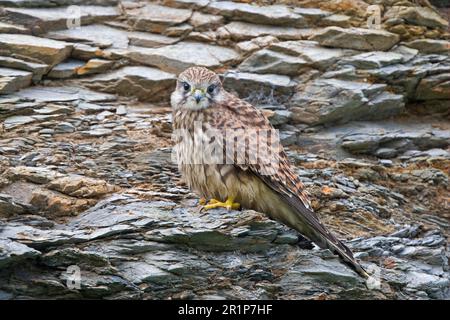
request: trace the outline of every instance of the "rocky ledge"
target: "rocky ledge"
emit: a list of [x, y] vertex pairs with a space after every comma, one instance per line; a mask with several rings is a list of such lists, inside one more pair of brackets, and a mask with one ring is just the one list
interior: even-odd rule
[[[450, 299], [450, 288], [448, 236], [450, 228], [449, 201], [450, 143], [450, 71], [448, 11], [440, 1], [430, 1], [437, 6], [418, 7], [415, 1], [276, 1], [260, 0], [252, 4], [228, 1], [169, 0], [165, 1], [70, 0], [58, 1], [0, 0], [0, 213], [0, 299], [61, 298], [158, 299]], [[199, 211], [198, 199], [186, 188], [171, 158], [171, 120], [168, 99], [178, 73], [191, 65], [203, 65], [219, 72], [226, 88], [262, 109], [280, 132], [281, 140], [313, 200], [313, 206], [325, 224], [349, 245], [373, 277], [367, 283], [327, 250], [319, 250], [297, 233], [255, 211]], [[368, 25], [374, 4], [380, 5], [380, 26]], [[77, 20], [73, 16], [73, 6], [77, 6]]]

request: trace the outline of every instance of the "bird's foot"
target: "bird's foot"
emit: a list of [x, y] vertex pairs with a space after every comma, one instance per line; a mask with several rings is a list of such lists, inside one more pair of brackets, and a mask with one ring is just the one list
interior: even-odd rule
[[205, 210], [213, 209], [222, 207], [227, 209], [228, 210], [237, 210], [240, 208], [240, 204], [235, 202], [233, 198], [228, 197], [226, 201], [225, 202], [221, 202], [215, 199], [211, 199], [203, 208]]

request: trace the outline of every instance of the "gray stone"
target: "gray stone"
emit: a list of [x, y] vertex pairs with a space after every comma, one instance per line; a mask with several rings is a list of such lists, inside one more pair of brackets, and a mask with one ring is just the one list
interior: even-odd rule
[[167, 283], [171, 280], [173, 280], [176, 276], [144, 262], [127, 262], [120, 265], [120, 270], [124, 275], [124, 276], [135, 284], [147, 283]]
[[206, 14], [198, 12], [194, 12], [189, 20], [190, 25], [192, 25], [196, 31], [206, 31], [211, 29], [215, 29], [221, 25], [223, 24], [224, 20], [223, 16], [219, 15]]
[[65, 42], [52, 40], [29, 35], [15, 34], [0, 34], [0, 54], [8, 53], [5, 55], [17, 58], [23, 58], [32, 59], [36, 62], [41, 62], [48, 65], [53, 66], [63, 61], [69, 56], [72, 49], [72, 45]]
[[112, 130], [104, 128], [97, 128], [99, 129], [95, 129], [81, 132], [82, 135], [88, 137], [99, 137], [108, 136], [112, 134], [113, 133]]
[[187, 9], [180, 9], [167, 7], [149, 3], [144, 5], [146, 6], [126, 10], [129, 22], [134, 30], [155, 32], [156, 33], [163, 33], [168, 27], [181, 24], [189, 19], [192, 15], [192, 11]]
[[371, 154], [381, 149], [394, 149], [398, 154], [407, 150], [425, 150], [433, 148], [441, 148], [450, 145], [450, 138], [449, 134], [441, 130], [434, 130], [425, 126], [422, 128], [418, 127], [413, 130], [407, 127], [387, 128], [374, 126], [372, 130], [356, 132], [347, 136], [342, 139], [341, 146], [345, 149], [353, 153], [366, 154]]
[[271, 45], [270, 48], [272, 50], [295, 56], [302, 58], [307, 61], [310, 65], [321, 70], [325, 69], [339, 60], [343, 57], [349, 55], [354, 52], [350, 50], [333, 49], [320, 46], [317, 42], [313, 41], [288, 41], [284, 42], [278, 42]]
[[419, 50], [420, 52], [428, 54], [433, 53], [449, 53], [450, 51], [450, 41], [445, 40], [425, 39], [416, 39], [405, 44], [409, 47]]
[[60, 102], [75, 101], [79, 100], [87, 102], [92, 102], [115, 101], [117, 97], [114, 95], [92, 91], [84, 88], [67, 86], [61, 87], [50, 87], [36, 86], [34, 87], [26, 88], [14, 94], [14, 96], [22, 99], [26, 99], [37, 102]]
[[388, 52], [375, 51], [371, 52], [364, 53], [347, 58], [343, 59], [338, 63], [352, 65], [356, 67], [356, 68], [365, 69], [379, 68], [394, 64], [399, 63], [403, 61], [403, 57], [400, 53]]
[[180, 42], [180, 43], [159, 48], [152, 48], [130, 47], [125, 56], [136, 62], [151, 66], [157, 67], [165, 71], [177, 74], [192, 66], [204, 66], [210, 68], [216, 68], [236, 60], [239, 56], [236, 51], [228, 48], [219, 46], [192, 42]]
[[72, 58], [79, 60], [88, 60], [103, 56], [103, 52], [97, 47], [89, 46], [91, 45], [82, 44], [76, 43], [78, 44], [74, 44], [73, 49], [71, 55]]
[[0, 67], [0, 94], [5, 94], [12, 93], [21, 89], [27, 87], [31, 84], [33, 75], [32, 73], [27, 71], [17, 70], [9, 68], [4, 68]]
[[87, 61], [87, 63], [76, 69], [76, 73], [78, 76], [82, 76], [94, 74], [102, 73], [106, 72], [110, 70], [115, 66], [115, 62], [103, 59], [98, 59], [94, 58]]
[[137, 46], [152, 48], [155, 48], [164, 46], [174, 44], [180, 40], [179, 38], [175, 37], [169, 37], [159, 34], [144, 32], [130, 32], [128, 35], [130, 45]]
[[61, 79], [70, 78], [76, 75], [77, 74], [77, 70], [82, 67], [85, 63], [84, 61], [76, 60], [68, 60], [59, 64], [52, 68], [50, 72], [46, 76], [50, 78]]
[[311, 29], [301, 29], [290, 27], [273, 26], [263, 25], [258, 25], [242, 22], [232, 22], [218, 29], [220, 33], [222, 29], [222, 32], [233, 40], [238, 41], [250, 40], [257, 37], [266, 36], [273, 36], [281, 40], [300, 40], [305, 38], [311, 35], [312, 33]]
[[287, 55], [267, 49], [264, 49], [256, 52], [241, 63], [238, 68], [240, 71], [253, 73], [268, 74], [279, 74], [293, 76], [300, 74], [303, 68], [309, 64], [301, 58]]
[[271, 103], [285, 101], [295, 92], [296, 83], [287, 76], [268, 74], [263, 75], [250, 73], [232, 71], [225, 74], [224, 77], [224, 87], [228, 90], [237, 92], [241, 98], [247, 98], [251, 100], [255, 100], [260, 103]]
[[419, 83], [416, 89], [415, 98], [418, 100], [431, 100], [435, 99], [450, 100], [450, 73], [444, 73], [430, 76], [422, 79]]
[[0, 56], [0, 66], [3, 67], [12, 68], [27, 71], [33, 72], [33, 81], [37, 82], [37, 81], [41, 80], [42, 76], [46, 73], [49, 68], [48, 65], [29, 62], [23, 60], [5, 56]]
[[404, 20], [409, 23], [432, 28], [447, 28], [449, 24], [448, 21], [441, 17], [440, 15], [430, 8], [426, 7], [410, 6], [411, 7], [401, 6], [393, 6], [387, 10], [384, 16], [387, 18], [399, 18]]
[[296, 13], [301, 15], [306, 18], [309, 22], [316, 23], [329, 16], [332, 14], [331, 12], [316, 8], [310, 8], [294, 7], [293, 10]]
[[95, 47], [104, 48], [110, 47], [115, 48], [127, 48], [129, 40], [127, 31], [99, 24], [95, 24], [91, 25], [88, 25], [78, 29], [73, 29], [54, 31], [45, 34], [46, 37], [53, 39], [74, 42], [83, 42], [84, 44], [91, 45]]
[[58, 124], [55, 128], [55, 133], [71, 133], [75, 132], [76, 128], [70, 123], [66, 122], [60, 122], [62, 123], [58, 123]]
[[351, 120], [364, 119], [378, 119], [388, 117], [402, 112], [404, 107], [403, 96], [384, 92], [386, 85], [382, 84], [372, 84], [360, 82], [338, 80], [334, 79], [321, 79], [319, 78], [305, 85], [305, 87], [293, 96], [291, 103], [292, 106], [293, 116], [297, 121], [309, 124], [318, 124], [338, 122], [346, 122]]
[[[57, 8], [4, 8], [2, 15], [3, 18], [25, 26], [32, 30], [34, 34], [45, 33], [51, 31], [63, 29], [69, 29], [73, 13], [66, 7], [59, 7]], [[83, 25], [112, 19], [120, 15], [117, 7], [93, 6], [77, 6], [77, 14], [79, 13], [80, 24]]]
[[286, 6], [282, 5], [260, 6], [243, 3], [239, 3], [228, 1], [222, 1], [218, 2], [213, 2], [208, 5], [207, 10], [213, 13], [222, 15], [233, 20], [239, 20], [257, 24], [280, 25], [293, 26], [295, 27], [300, 26], [304, 26], [306, 23], [305, 19], [299, 14], [293, 11]]
[[4, 33], [21, 34], [25, 34], [29, 33], [29, 30], [26, 28], [25, 27], [12, 24], [8, 23], [0, 22], [0, 33]]
[[165, 5], [177, 8], [178, 8], [201, 9], [207, 6], [210, 2], [209, 0], [164, 0], [164, 5]]
[[339, 14], [333, 14], [324, 18], [323, 20], [319, 21], [319, 24], [326, 26], [336, 26], [345, 28], [350, 27], [351, 27], [351, 23], [352, 17], [347, 15]]
[[391, 49], [394, 45], [398, 43], [400, 39], [398, 35], [382, 30], [371, 29], [353, 28], [344, 29], [339, 27], [328, 27], [314, 34], [310, 39], [319, 42], [321, 45], [331, 47], [352, 49], [366, 51], [385, 51]]
[[37, 120], [33, 117], [29, 116], [13, 116], [5, 119], [3, 123], [5, 129], [8, 130], [30, 123], [34, 122]]
[[62, 176], [62, 174], [47, 168], [34, 167], [18, 166], [19, 167], [10, 168], [6, 173], [7, 177], [11, 180], [15, 181], [16, 180], [26, 180], [35, 183], [40, 184], [44, 184]]
[[237, 44], [236, 47], [240, 52], [248, 53], [251, 52], [261, 49], [270, 45], [273, 43], [278, 42], [278, 39], [272, 36], [265, 36], [256, 38], [253, 39], [248, 41], [244, 41]]
[[9, 239], [4, 239], [0, 238], [0, 267], [3, 268], [9, 267], [12, 265], [16, 265], [22, 263], [28, 259], [34, 259], [40, 255], [40, 252], [18, 242], [13, 241]]
[[31, 8], [46, 7], [62, 6], [75, 5], [95, 5], [110, 6], [114, 6], [118, 4], [119, 0], [59, 0], [56, 3], [52, 0], [1, 0], [0, 4], [10, 7], [27, 7]]
[[116, 71], [84, 80], [84, 82], [88, 87], [96, 90], [128, 96], [134, 96], [143, 101], [168, 101], [172, 89], [175, 84], [176, 79], [175, 75], [154, 68], [135, 66], [131, 66], [129, 67], [125, 67]]
[[6, 217], [18, 214], [22, 214], [26, 212], [27, 211], [25, 207], [20, 204], [15, 202], [13, 198], [9, 195], [0, 193], [0, 217]]

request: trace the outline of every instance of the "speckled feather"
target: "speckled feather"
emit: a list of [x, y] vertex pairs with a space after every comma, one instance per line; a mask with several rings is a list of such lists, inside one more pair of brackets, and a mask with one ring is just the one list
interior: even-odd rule
[[[216, 141], [220, 147], [225, 149], [231, 141], [225, 137], [235, 131], [240, 138], [247, 142], [242, 146], [234, 146], [236, 151], [232, 156], [228, 155], [227, 162], [233, 165], [192, 165], [180, 164], [180, 169], [188, 181], [189, 185], [203, 196], [212, 198], [218, 196], [223, 199], [231, 195], [226, 193], [233, 193], [244, 207], [264, 212], [273, 218], [281, 221], [296, 229], [321, 247], [329, 249], [337, 253], [358, 272], [366, 277], [366, 273], [354, 258], [352, 252], [321, 223], [311, 207], [308, 195], [299, 178], [295, 173], [281, 145], [267, 143], [271, 151], [267, 154], [270, 158], [249, 161], [249, 156], [257, 153], [258, 144], [248, 142], [254, 138], [250, 132], [254, 129], [275, 132], [269, 121], [260, 110], [222, 89], [222, 98], [218, 101], [212, 101], [208, 108], [197, 110], [191, 110], [184, 108], [174, 108], [173, 117], [174, 130], [182, 129], [194, 133], [194, 122], [201, 123], [202, 132], [213, 130], [220, 132], [223, 137], [222, 141]], [[204, 83], [219, 81], [216, 74], [204, 68], [194, 67], [180, 74], [179, 81], [189, 80]], [[224, 182], [224, 188], [215, 187], [217, 183], [211, 176], [217, 172], [221, 180], [227, 179], [225, 176], [233, 176], [232, 184], [243, 184], [254, 185], [248, 188], [236, 191]], [[185, 145], [183, 150], [178, 149], [179, 157], [191, 157], [204, 151], [199, 148], [193, 150], [192, 144]], [[268, 198], [265, 205], [257, 201], [250, 201], [251, 196]], [[204, 141], [210, 141], [218, 137], [204, 136]], [[237, 159], [238, 153], [245, 154], [245, 157]]]

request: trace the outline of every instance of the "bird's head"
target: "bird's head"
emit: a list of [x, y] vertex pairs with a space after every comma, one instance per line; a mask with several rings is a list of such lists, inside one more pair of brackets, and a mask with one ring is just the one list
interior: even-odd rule
[[206, 68], [202, 67], [191, 67], [182, 72], [178, 77], [176, 87], [171, 97], [171, 104], [174, 109], [184, 108], [192, 110], [198, 110], [207, 108], [212, 104], [221, 100], [223, 95], [222, 84], [218, 75]]

